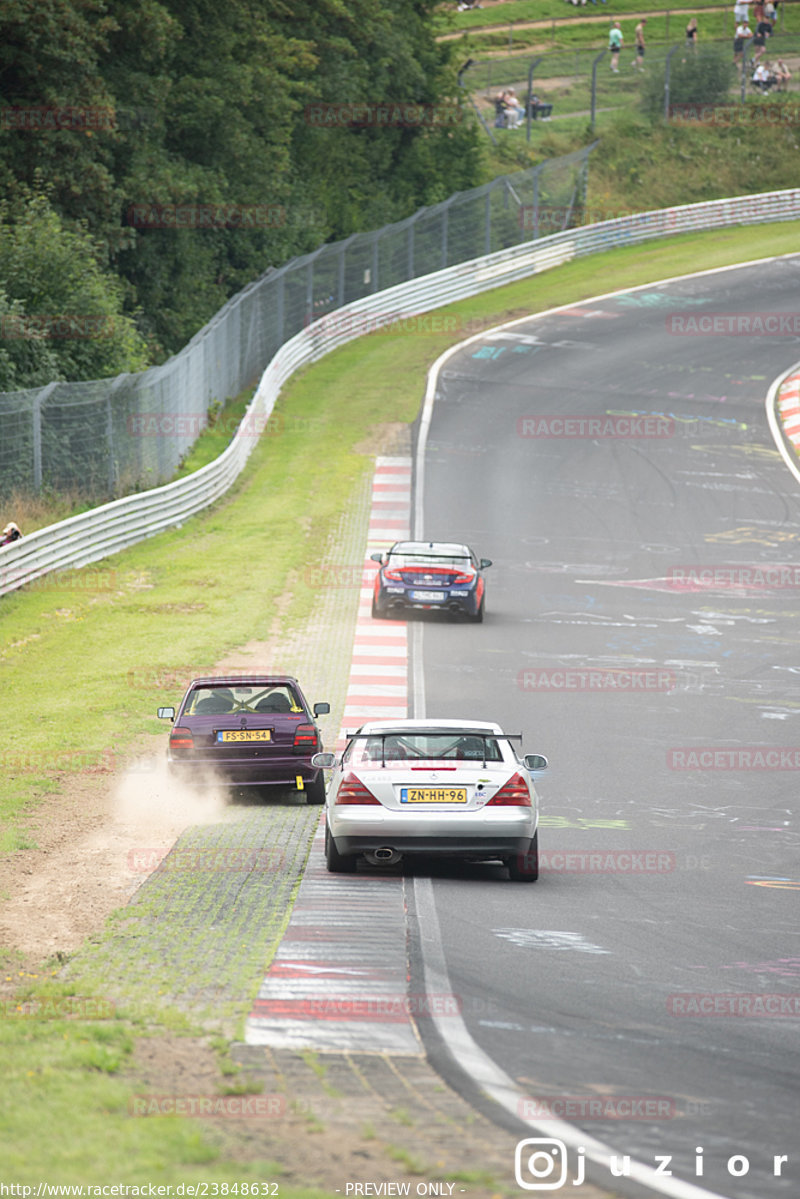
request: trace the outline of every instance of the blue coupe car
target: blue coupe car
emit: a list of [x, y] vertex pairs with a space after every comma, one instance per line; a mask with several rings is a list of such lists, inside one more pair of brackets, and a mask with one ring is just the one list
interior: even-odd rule
[[413, 609], [440, 610], [478, 622], [483, 621], [485, 601], [485, 582], [482, 572], [492, 564], [490, 559], [478, 559], [468, 546], [456, 543], [404, 541], [395, 543], [388, 552], [371, 554], [371, 559], [381, 564], [375, 578], [372, 604], [372, 616], [378, 618]]

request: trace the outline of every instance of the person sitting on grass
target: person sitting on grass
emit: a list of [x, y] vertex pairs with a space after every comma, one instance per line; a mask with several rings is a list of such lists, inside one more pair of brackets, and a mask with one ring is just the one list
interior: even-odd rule
[[788, 82], [791, 78], [791, 74], [783, 60], [778, 60], [772, 64], [772, 71], [776, 78], [778, 91], [786, 91]]

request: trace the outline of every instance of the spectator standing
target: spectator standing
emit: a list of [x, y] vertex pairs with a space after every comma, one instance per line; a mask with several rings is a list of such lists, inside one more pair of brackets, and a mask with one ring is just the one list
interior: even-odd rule
[[766, 47], [766, 41], [771, 36], [772, 30], [772, 24], [764, 18], [762, 13], [762, 18], [757, 24], [755, 33], [753, 36], [753, 57], [756, 63], [763, 53]]
[[636, 52], [634, 61], [632, 65], [636, 69], [644, 70], [645, 40], [644, 26], [646, 23], [646, 18], [642, 18], [636, 26], [634, 31]]
[[695, 50], [697, 45], [698, 29], [697, 19], [693, 16], [688, 23], [685, 32], [687, 48]]
[[734, 7], [734, 19], [737, 24], [743, 23], [747, 23], [749, 19], [749, 0], [736, 0]]
[[772, 0], [767, 0], [767, 2], [764, 6], [764, 18], [769, 21], [773, 29], [777, 18], [777, 10]]
[[734, 65], [738, 65], [742, 58], [745, 43], [749, 41], [753, 36], [752, 32], [747, 21], [742, 21], [736, 28], [733, 46], [734, 54]]
[[623, 36], [619, 22], [615, 20], [609, 34], [609, 47], [611, 63], [611, 71], [615, 73], [619, 73], [619, 56], [623, 43]]

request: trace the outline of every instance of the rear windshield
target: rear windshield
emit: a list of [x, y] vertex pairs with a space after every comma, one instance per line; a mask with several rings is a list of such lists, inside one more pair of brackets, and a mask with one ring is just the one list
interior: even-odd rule
[[399, 553], [391, 553], [388, 558], [388, 566], [401, 568], [414, 565], [447, 566], [456, 566], [463, 569], [471, 567], [471, 561], [468, 556], [458, 555], [445, 555], [418, 553], [411, 554]]
[[450, 733], [413, 733], [377, 735], [351, 740], [343, 759], [354, 765], [370, 762], [394, 761], [447, 762], [461, 761], [484, 762], [503, 762], [503, 757], [499, 742], [495, 737], [454, 732]]
[[184, 715], [212, 715], [246, 713], [302, 713], [303, 709], [296, 693], [289, 685], [276, 685], [238, 686], [229, 687], [219, 686], [201, 686], [193, 690], [184, 709]]

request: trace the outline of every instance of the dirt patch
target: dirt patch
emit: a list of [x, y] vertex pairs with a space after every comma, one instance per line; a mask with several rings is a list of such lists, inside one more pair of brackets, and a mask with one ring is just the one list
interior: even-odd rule
[[155, 749], [152, 737], [144, 737], [131, 757], [131, 767], [116, 775], [112, 766], [95, 768], [91, 774], [55, 776], [61, 793], [43, 800], [25, 824], [36, 847], [5, 856], [3, 867], [4, 887], [9, 896], [0, 909], [0, 941], [11, 953], [2, 982], [22, 970], [40, 972], [43, 960], [68, 958], [99, 927], [113, 910], [126, 904], [182, 831], [193, 825], [217, 822], [225, 817], [225, 797], [219, 789], [202, 792], [174, 785], [167, 777], [162, 745]]
[[[224, 1156], [240, 1162], [261, 1161], [274, 1164], [275, 1174], [269, 1181], [343, 1194], [347, 1183], [399, 1183], [393, 1193], [418, 1194], [417, 1187], [436, 1182], [455, 1198], [492, 1199], [519, 1194], [513, 1175], [515, 1136], [478, 1114], [439, 1079], [422, 1058], [359, 1053], [303, 1055], [284, 1050], [234, 1046], [232, 1056], [241, 1068], [239, 1075], [221, 1075], [217, 1057], [202, 1038], [159, 1038], [141, 1040], [125, 1077], [135, 1091], [140, 1111], [157, 1110], [158, 1101], [182, 1096], [197, 1104], [198, 1096], [213, 1102], [227, 1090], [241, 1091], [219, 1104], [228, 1114], [201, 1120], [205, 1136], [217, 1145]], [[586, 1185], [570, 1188], [576, 1199], [602, 1199], [604, 1192]]]

